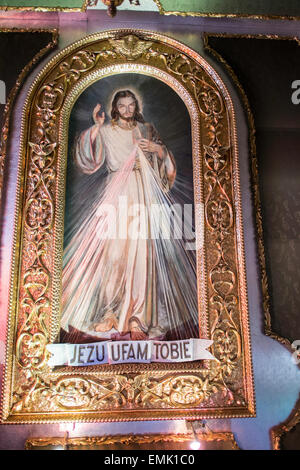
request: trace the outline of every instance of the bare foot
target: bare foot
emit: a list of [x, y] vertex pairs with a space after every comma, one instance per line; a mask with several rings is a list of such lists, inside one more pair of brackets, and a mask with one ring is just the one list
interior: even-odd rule
[[142, 330], [138, 329], [131, 329], [130, 336], [131, 340], [138, 340], [143, 341], [141, 340], [146, 340], [148, 337]]
[[118, 326], [118, 325], [117, 321], [115, 317], [115, 316], [112, 315], [104, 319], [100, 322], [95, 324], [94, 327], [94, 331], [99, 332], [105, 332], [109, 331], [114, 327], [116, 330]]
[[141, 329], [137, 322], [132, 322], [131, 325], [130, 330], [130, 334], [131, 340], [141, 340], [139, 341], [145, 340], [148, 338], [147, 334]]

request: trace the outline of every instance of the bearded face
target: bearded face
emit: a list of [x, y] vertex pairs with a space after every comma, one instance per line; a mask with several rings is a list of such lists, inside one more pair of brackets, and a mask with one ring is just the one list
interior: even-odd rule
[[123, 98], [119, 98], [117, 102], [117, 109], [119, 113], [120, 118], [124, 120], [132, 120], [134, 117], [136, 108], [136, 104], [133, 98], [129, 97], [125, 97]]

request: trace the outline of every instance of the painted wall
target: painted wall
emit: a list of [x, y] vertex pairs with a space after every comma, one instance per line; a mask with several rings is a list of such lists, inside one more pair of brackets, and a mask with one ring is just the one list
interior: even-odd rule
[[[240, 157], [240, 174], [241, 180], [249, 303], [254, 373], [257, 407], [257, 418], [246, 419], [206, 420], [207, 424], [212, 431], [232, 431], [235, 435], [237, 442], [242, 449], [270, 449], [269, 429], [287, 418], [295, 403], [299, 393], [300, 373], [296, 366], [292, 363], [290, 353], [278, 343], [263, 334], [263, 317], [253, 211], [250, 183], [247, 127], [243, 111], [237, 94], [223, 70], [211, 57], [205, 54], [201, 37], [202, 32], [255, 33], [293, 35], [300, 35], [300, 23], [285, 21], [268, 21], [165, 17], [155, 13], [139, 13], [119, 12], [116, 18], [112, 20], [103, 11], [91, 11], [86, 14], [60, 13], [18, 13], [0, 12], [0, 27], [20, 26], [25, 27], [58, 27], [60, 35], [59, 49], [65, 48], [69, 44], [89, 34], [109, 29], [122, 28], [136, 28], [162, 32], [182, 42], [196, 50], [205, 57], [208, 62], [215, 67], [232, 94], [237, 116]], [[0, 448], [22, 449], [26, 439], [30, 437], [63, 436], [67, 430], [70, 437], [89, 436], [107, 434], [186, 432], [185, 420], [167, 421], [116, 423], [35, 425], [2, 425], [0, 429]], [[12, 228], [16, 185], [16, 173], [18, 162], [21, 114], [28, 89], [39, 71], [46, 62], [44, 61], [27, 80], [19, 96], [14, 111], [9, 157], [5, 186], [7, 193], [4, 214], [3, 236], [1, 242], [1, 311], [5, 316], [7, 309], [10, 255], [12, 244]], [[1, 343], [0, 362], [3, 362], [4, 349]]]

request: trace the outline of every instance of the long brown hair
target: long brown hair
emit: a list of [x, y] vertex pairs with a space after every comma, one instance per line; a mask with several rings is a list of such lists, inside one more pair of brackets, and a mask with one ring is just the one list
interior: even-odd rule
[[113, 122], [116, 122], [119, 118], [119, 112], [117, 108], [117, 103], [120, 98], [125, 98], [130, 97], [134, 100], [135, 104], [135, 113], [133, 118], [134, 120], [139, 122], [144, 123], [145, 121], [142, 114], [141, 114], [139, 106], [139, 103], [136, 97], [132, 91], [128, 90], [121, 90], [115, 94], [114, 98], [112, 102], [111, 117]]

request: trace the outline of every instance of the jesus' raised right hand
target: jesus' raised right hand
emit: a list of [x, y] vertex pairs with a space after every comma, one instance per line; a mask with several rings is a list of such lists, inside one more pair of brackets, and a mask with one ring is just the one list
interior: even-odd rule
[[94, 109], [93, 112], [93, 117], [94, 123], [100, 126], [100, 128], [103, 124], [105, 120], [105, 114], [103, 111], [100, 116], [99, 113], [101, 108], [101, 104], [98, 103]]

